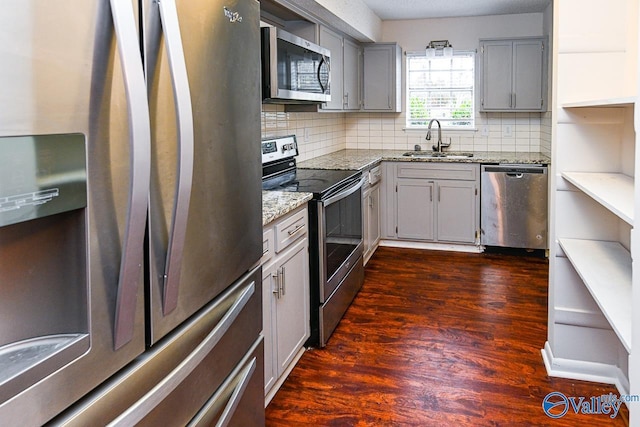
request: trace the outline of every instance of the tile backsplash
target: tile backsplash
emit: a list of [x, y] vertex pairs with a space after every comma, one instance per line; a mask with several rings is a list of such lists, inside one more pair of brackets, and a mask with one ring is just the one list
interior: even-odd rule
[[345, 113], [329, 113], [285, 112], [284, 105], [262, 104], [261, 123], [262, 138], [268, 138], [295, 134], [297, 139], [299, 152], [298, 161], [306, 160], [346, 148], [345, 143]]
[[[474, 151], [537, 152], [542, 150], [543, 133], [547, 133], [540, 113], [483, 113], [476, 116], [475, 130], [465, 131], [442, 130], [442, 139], [444, 143], [451, 142], [450, 151]], [[432, 132], [433, 137], [430, 141], [426, 141], [426, 129], [406, 130], [406, 118], [404, 113], [353, 113], [346, 116], [346, 148], [413, 150], [415, 145], [420, 145], [423, 150], [430, 150], [432, 145], [437, 141], [437, 132]], [[550, 142], [550, 118], [548, 122]]]
[[[430, 141], [425, 140], [426, 130], [405, 130], [405, 113], [332, 113], [286, 112], [284, 106], [263, 104], [262, 115], [262, 138], [295, 134], [297, 138], [300, 154], [297, 160], [301, 161], [347, 148], [354, 149], [379, 149], [412, 150], [417, 143], [424, 150], [430, 149], [437, 135]], [[476, 119], [476, 131], [451, 131], [446, 129], [442, 131], [443, 142], [451, 142], [450, 151], [493, 151], [540, 152], [550, 155], [551, 147], [551, 112], [547, 113], [479, 113]]]

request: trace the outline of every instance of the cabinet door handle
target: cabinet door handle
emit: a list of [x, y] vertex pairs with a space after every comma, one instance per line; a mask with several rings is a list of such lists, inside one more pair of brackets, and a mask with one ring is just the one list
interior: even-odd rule
[[289, 236], [291, 236], [303, 229], [304, 225], [305, 224], [298, 224], [293, 230], [289, 230], [288, 233]]
[[440, 188], [438, 185], [437, 190], [438, 190], [437, 193], [437, 198], [438, 202], [440, 202], [441, 194]]
[[281, 271], [280, 288], [281, 296], [284, 296], [286, 292], [285, 287], [285, 266], [281, 267]]
[[511, 92], [509, 95], [509, 108], [513, 108], [513, 95]]
[[512, 105], [513, 103], [513, 108], [516, 108], [516, 93], [513, 93], [513, 101]]
[[368, 196], [369, 202], [368, 204], [370, 208], [373, 208], [373, 198], [370, 196]]
[[279, 276], [279, 271], [272, 273], [272, 278], [274, 279], [275, 283], [275, 289], [272, 288], [272, 293], [276, 295], [277, 299], [280, 299], [281, 297], [280, 291]]

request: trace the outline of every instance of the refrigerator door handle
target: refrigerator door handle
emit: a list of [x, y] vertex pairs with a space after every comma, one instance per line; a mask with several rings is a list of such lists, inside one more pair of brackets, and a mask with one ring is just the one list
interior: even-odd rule
[[255, 281], [251, 281], [244, 289], [218, 323], [196, 348], [175, 368], [164, 378], [160, 381], [147, 393], [111, 423], [110, 427], [128, 426], [135, 425], [151, 412], [155, 407], [172, 393], [193, 371], [213, 349], [235, 321], [255, 292], [256, 288]]
[[193, 116], [189, 83], [175, 0], [163, 0], [158, 3], [172, 82], [177, 120], [178, 148], [178, 166], [175, 198], [164, 275], [163, 315], [167, 315], [177, 307], [180, 275], [182, 263], [182, 255], [185, 241], [194, 167], [194, 137]]
[[143, 264], [145, 227], [150, 181], [150, 126], [149, 111], [142, 62], [138, 47], [139, 43], [136, 23], [131, 2], [127, 0], [110, 0], [111, 9], [127, 100], [129, 124], [130, 154], [130, 178], [126, 226], [123, 242], [114, 323], [114, 349], [119, 349], [132, 339], [134, 332], [138, 285]]

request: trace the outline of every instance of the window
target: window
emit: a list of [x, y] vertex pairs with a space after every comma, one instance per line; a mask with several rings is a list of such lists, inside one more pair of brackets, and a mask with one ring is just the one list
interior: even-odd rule
[[474, 104], [475, 58], [472, 52], [460, 52], [451, 57], [438, 56], [429, 58], [424, 54], [407, 54], [407, 128], [417, 128], [426, 127], [430, 119], [438, 119], [443, 127], [458, 129], [473, 129], [475, 115]]

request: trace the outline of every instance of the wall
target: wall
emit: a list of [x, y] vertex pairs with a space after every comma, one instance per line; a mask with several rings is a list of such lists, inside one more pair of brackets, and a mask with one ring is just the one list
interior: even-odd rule
[[380, 41], [381, 33], [381, 21], [379, 17], [361, 0], [351, 0], [347, 1], [339, 0], [316, 0], [317, 3], [323, 6], [339, 17], [352, 27], [356, 29], [366, 37], [368, 41]]
[[[544, 13], [532, 13], [528, 14], [410, 20], [382, 21], [382, 41], [397, 41], [404, 51], [423, 50], [430, 40], [448, 39], [456, 50], [477, 50], [479, 38], [493, 38], [535, 36], [544, 35]], [[443, 131], [443, 142], [452, 142], [449, 150], [476, 151], [542, 151], [549, 152], [551, 136], [551, 119], [538, 113], [476, 113], [476, 131]], [[402, 113], [359, 113], [347, 115], [346, 144], [348, 148], [374, 148], [408, 150], [418, 144], [424, 149], [430, 149], [433, 141], [425, 141], [426, 130], [405, 130], [406, 122], [406, 107]], [[405, 91], [406, 57], [403, 57], [403, 103], [406, 104]], [[489, 132], [487, 136], [481, 136], [479, 130], [486, 126]], [[507, 136], [504, 131], [506, 126], [511, 127], [511, 136]]]
[[337, 0], [271, 0], [276, 3], [284, 6], [289, 9], [293, 10], [311, 21], [318, 22], [333, 28], [346, 34], [361, 42], [379, 42], [381, 37], [381, 19], [361, 0], [351, 0], [347, 1]]

